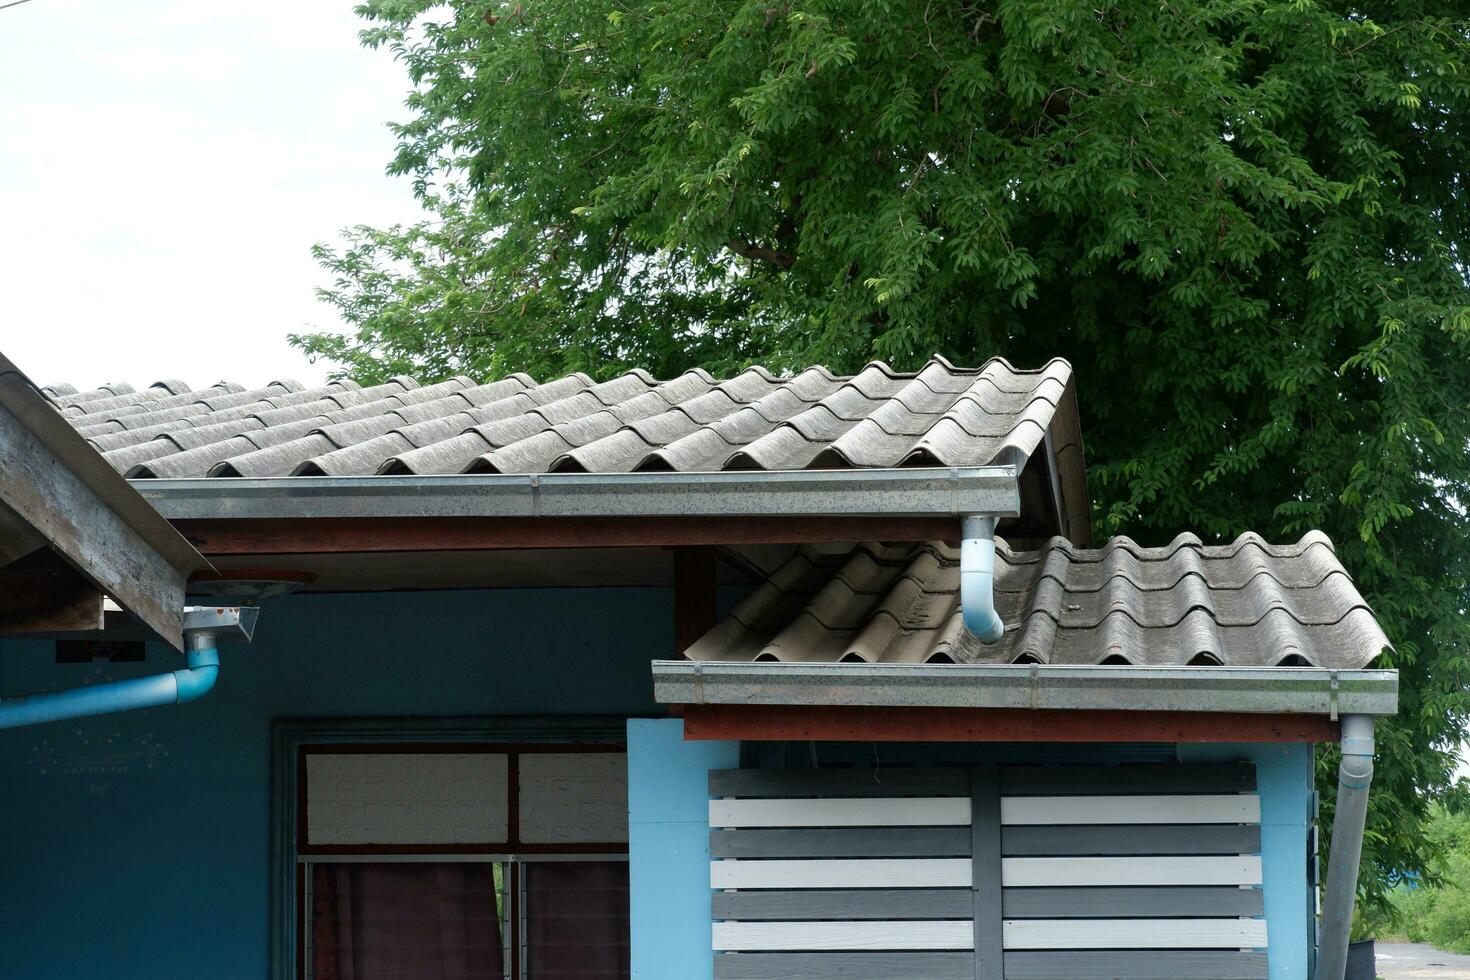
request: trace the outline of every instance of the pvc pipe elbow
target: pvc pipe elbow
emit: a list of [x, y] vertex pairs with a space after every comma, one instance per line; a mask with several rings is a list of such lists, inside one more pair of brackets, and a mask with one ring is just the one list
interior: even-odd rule
[[172, 672], [177, 688], [176, 703], [189, 703], [206, 695], [216, 683], [219, 672], [219, 658], [217, 650], [212, 647], [189, 651], [188, 656], [189, 668]]
[[968, 631], [985, 643], [996, 643], [1004, 634], [1004, 624], [994, 606], [994, 565], [995, 559], [994, 518], [968, 517], [964, 519], [961, 552], [960, 594], [963, 621]]

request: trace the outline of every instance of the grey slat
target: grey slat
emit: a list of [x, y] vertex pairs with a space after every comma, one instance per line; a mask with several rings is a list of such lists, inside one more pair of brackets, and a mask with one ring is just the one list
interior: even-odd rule
[[1267, 980], [1267, 958], [1264, 953], [1223, 951], [1018, 951], [1005, 954], [1006, 980], [1179, 980], [1183, 978], [1208, 978], [1212, 980]]
[[710, 833], [710, 853], [712, 858], [750, 858], [907, 857], [964, 857], [970, 855], [971, 833], [968, 827], [900, 828], [772, 829], [715, 829]]
[[788, 798], [833, 796], [872, 797], [917, 796], [969, 796], [968, 770], [959, 768], [941, 769], [884, 769], [826, 769], [792, 770], [757, 769], [714, 770], [709, 773], [710, 795], [714, 797], [765, 797]]
[[716, 954], [714, 961], [714, 977], [718, 980], [883, 980], [973, 980], [972, 954], [965, 952], [848, 952], [844, 953], [736, 953]]
[[1001, 812], [1000, 778], [995, 766], [983, 766], [971, 771], [972, 888], [974, 899], [974, 980], [1004, 980], [1002, 901]]
[[1094, 826], [1006, 826], [1002, 832], [1002, 853], [1007, 856], [1156, 855], [1247, 854], [1260, 852], [1261, 832], [1258, 825], [1098, 825]]
[[1140, 917], [1248, 917], [1264, 915], [1263, 893], [1260, 889], [1229, 886], [1194, 886], [1190, 887], [1067, 887], [1005, 888], [1003, 898], [1004, 917], [1009, 918], [1067, 918], [1072, 917], [1117, 918]]
[[1132, 765], [1076, 765], [1004, 767], [1000, 770], [1002, 795], [1059, 795], [1161, 793], [1195, 794], [1199, 793], [1252, 791], [1256, 786], [1255, 766], [1249, 763], [1211, 763], [1175, 765], [1140, 764]]
[[969, 919], [973, 914], [973, 893], [967, 888], [948, 889], [872, 889], [761, 891], [718, 891], [713, 894], [712, 908], [714, 920], [772, 921], [942, 919]]

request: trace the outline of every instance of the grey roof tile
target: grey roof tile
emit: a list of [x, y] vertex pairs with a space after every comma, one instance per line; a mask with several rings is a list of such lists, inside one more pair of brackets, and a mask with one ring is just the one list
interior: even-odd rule
[[910, 547], [856, 546], [834, 563], [833, 556], [804, 547], [688, 651], [691, 660], [926, 662], [1264, 666], [1288, 664], [1360, 669], [1379, 655], [1389, 642], [1323, 535], [1315, 531], [1293, 545], [1270, 546], [1255, 535], [1244, 535], [1228, 546], [1205, 546], [1189, 534], [1162, 548], [1144, 548], [1122, 537], [1099, 549], [1079, 549], [1058, 538], [1037, 551], [1017, 552], [998, 541], [995, 603], [1007, 627], [1003, 639], [994, 645], [981, 644], [964, 629], [960, 610], [958, 551], [941, 543]]
[[482, 384], [464, 376], [425, 386], [402, 376], [366, 388], [347, 381], [308, 387], [287, 380], [252, 389], [223, 382], [196, 391], [170, 380], [137, 392], [124, 384], [82, 392], [61, 384], [48, 390], [53, 402], [113, 465], [132, 478], [347, 475], [414, 473], [762, 469], [1025, 463], [1050, 430], [1067, 491], [1066, 511], [1086, 533], [1085, 489], [1070, 367], [1058, 359], [1035, 371], [1018, 371], [1001, 358], [964, 370], [937, 357], [915, 373], [902, 373], [878, 361], [847, 377], [816, 366], [785, 378], [754, 366], [722, 380], [695, 369], [663, 383], [637, 370], [600, 383], [579, 373], [541, 384], [521, 373]]

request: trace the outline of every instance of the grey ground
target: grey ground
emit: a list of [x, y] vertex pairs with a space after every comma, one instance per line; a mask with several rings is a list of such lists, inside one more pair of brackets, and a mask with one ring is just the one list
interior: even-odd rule
[[1423, 944], [1380, 943], [1376, 947], [1376, 973], [1385, 980], [1419, 980], [1426, 977], [1435, 980], [1470, 980], [1470, 955], [1464, 955], [1442, 952]]

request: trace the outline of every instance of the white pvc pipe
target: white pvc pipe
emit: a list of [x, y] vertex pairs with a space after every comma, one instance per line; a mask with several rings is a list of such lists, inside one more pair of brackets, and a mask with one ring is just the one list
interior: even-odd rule
[[962, 528], [960, 593], [963, 620], [967, 629], [984, 643], [996, 643], [1003, 635], [1004, 625], [994, 606], [995, 518], [970, 516], [963, 519]]

